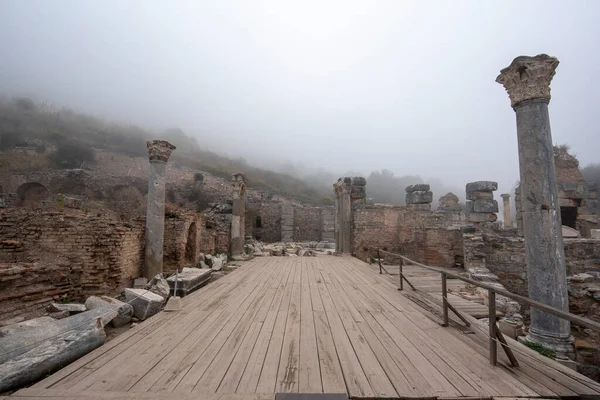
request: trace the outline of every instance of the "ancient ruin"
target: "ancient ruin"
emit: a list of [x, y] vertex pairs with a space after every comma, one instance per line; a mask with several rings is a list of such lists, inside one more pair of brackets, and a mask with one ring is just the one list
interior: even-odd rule
[[[182, 166], [169, 158], [176, 147], [163, 139], [146, 143], [150, 160], [97, 150], [97, 169], [0, 172], [0, 345], [17, 355], [0, 360], [0, 389], [16, 388], [52, 372], [102, 345], [112, 329], [133, 329], [111, 348], [106, 346], [102, 365], [95, 353], [39, 383], [43, 390], [97, 389], [111, 391], [172, 392], [268, 394], [274, 392], [345, 392], [358, 398], [426, 398], [559, 397], [579, 393], [600, 394], [600, 385], [516, 342], [516, 338], [592, 376], [600, 373], [596, 336], [582, 329], [576, 331], [567, 320], [502, 295], [491, 295], [486, 287], [505, 290], [600, 322], [600, 249], [597, 188], [583, 179], [577, 159], [564, 147], [553, 147], [548, 112], [550, 86], [559, 60], [544, 55], [518, 58], [496, 78], [507, 90], [516, 115], [519, 146], [520, 185], [515, 192], [516, 220], [511, 219], [510, 193], [502, 193], [503, 221], [498, 221], [497, 181], [464, 181], [465, 193], [435, 193], [426, 182], [402, 187], [406, 205], [379, 204], [368, 200], [369, 182], [363, 177], [340, 177], [324, 202], [308, 203], [278, 192], [252, 188], [253, 175], [241, 173], [214, 175], [206, 171]], [[488, 334], [495, 329], [496, 318], [511, 347], [527, 354], [520, 367], [501, 359], [510, 374], [493, 366]], [[174, 296], [183, 296], [180, 306], [165, 317], [165, 303]], [[457, 275], [447, 281], [419, 264]], [[457, 308], [457, 316], [443, 315], [445, 301]], [[330, 368], [329, 382], [318, 372]]]

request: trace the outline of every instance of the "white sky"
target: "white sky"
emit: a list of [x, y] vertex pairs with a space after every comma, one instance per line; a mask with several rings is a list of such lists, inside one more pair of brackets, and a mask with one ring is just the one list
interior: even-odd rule
[[413, 174], [438, 178], [457, 187], [474, 180], [498, 180], [500, 193], [508, 191], [519, 177], [515, 117], [503, 87], [493, 80], [517, 56], [544, 53], [558, 57], [561, 62], [553, 82], [550, 112], [554, 143], [569, 143], [583, 165], [598, 161], [600, 114], [598, 104], [600, 57], [598, 51], [600, 2], [594, 1], [316, 1], [91, 1], [1, 0], [0, 9], [0, 92], [27, 93], [100, 116], [135, 123], [156, 130], [177, 126], [198, 137], [200, 145], [255, 162], [274, 164], [288, 160], [341, 173], [349, 170], [365, 172], [388, 167], [398, 175]]

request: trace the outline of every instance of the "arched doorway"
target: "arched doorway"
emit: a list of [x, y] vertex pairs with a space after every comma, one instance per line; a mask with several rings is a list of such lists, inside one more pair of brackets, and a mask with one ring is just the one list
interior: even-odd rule
[[17, 193], [19, 197], [20, 201], [19, 206], [28, 206], [33, 205], [44, 199], [48, 196], [48, 192], [47, 188], [43, 185], [37, 182], [28, 182], [21, 185], [17, 188]]
[[185, 257], [186, 261], [195, 263], [196, 261], [197, 243], [196, 245], [197, 238], [197, 234], [196, 223], [192, 222], [188, 230], [187, 240], [186, 244], [185, 253]]

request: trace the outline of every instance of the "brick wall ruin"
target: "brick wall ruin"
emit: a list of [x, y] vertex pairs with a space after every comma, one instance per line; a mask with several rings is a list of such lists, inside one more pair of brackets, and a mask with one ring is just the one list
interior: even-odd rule
[[[561, 224], [577, 230], [583, 238], [590, 238], [591, 234], [590, 230], [598, 228], [600, 220], [597, 214], [598, 206], [598, 191], [595, 183], [589, 182], [585, 182], [582, 174], [579, 168], [579, 162], [575, 157], [568, 153], [568, 148], [564, 146], [554, 146], [554, 158], [556, 169], [556, 173], [558, 184], [559, 204], [561, 211]], [[521, 203], [522, 199], [519, 186], [515, 191], [515, 205], [517, 212], [517, 225], [518, 231], [522, 236], [523, 228], [523, 219], [521, 213]]]
[[77, 299], [94, 294], [115, 294], [131, 284], [133, 279], [139, 276], [142, 259], [144, 228], [142, 223], [125, 223], [82, 213], [30, 211], [14, 209], [1, 212], [0, 235], [1, 240], [0, 253], [0, 320], [21, 312], [34, 313], [50, 302], [65, 299]]
[[197, 214], [179, 209], [175, 209], [166, 211], [165, 218], [164, 253], [163, 268], [166, 274], [174, 272], [176, 268], [188, 267], [197, 265], [199, 261], [199, 256], [202, 246], [203, 223], [201, 219]]

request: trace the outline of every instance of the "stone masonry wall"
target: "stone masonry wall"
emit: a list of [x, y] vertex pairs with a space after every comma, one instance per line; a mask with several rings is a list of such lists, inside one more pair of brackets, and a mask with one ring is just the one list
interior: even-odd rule
[[370, 247], [380, 248], [392, 252], [399, 252], [400, 248], [398, 240], [398, 217], [402, 207], [383, 205], [359, 207], [354, 210], [353, 239], [352, 247], [355, 252], [355, 256], [366, 261], [370, 252]]
[[294, 212], [294, 231], [293, 240], [297, 242], [320, 241], [323, 227], [322, 213], [320, 207], [295, 207]]
[[199, 261], [198, 258], [202, 241], [201, 237], [204, 231], [202, 228], [203, 224], [201, 218], [196, 214], [181, 210], [166, 212], [165, 219], [164, 252], [164, 262], [163, 269], [166, 274], [170, 274], [177, 268], [196, 266]]
[[0, 319], [17, 310], [32, 312], [43, 307], [50, 302], [66, 298], [73, 299], [98, 294], [117, 294], [139, 276], [142, 260], [144, 225], [139, 221], [123, 223], [78, 212], [36, 212], [12, 209], [0, 212], [0, 278]]
[[[281, 226], [282, 206], [281, 202], [271, 201], [256, 201], [252, 202], [247, 202], [246, 213], [246, 235], [252, 236], [257, 239], [269, 243], [281, 241]], [[257, 218], [260, 217], [261, 227], [257, 227]]]

